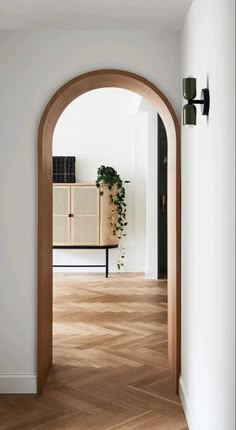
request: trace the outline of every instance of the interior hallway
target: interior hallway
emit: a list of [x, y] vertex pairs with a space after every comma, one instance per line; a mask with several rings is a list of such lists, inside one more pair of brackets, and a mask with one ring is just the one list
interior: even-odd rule
[[111, 430], [116, 429], [129, 430], [133, 429], [148, 430], [187, 430], [187, 425], [178, 397], [172, 393], [167, 362], [167, 295], [166, 282], [145, 280], [141, 274], [126, 274], [110, 275], [110, 279], [105, 279], [103, 274], [54, 274], [54, 366], [42, 396], [24, 395], [9, 395], [0, 397], [0, 430], [18, 429], [29, 430], [37, 429], [58, 430]]

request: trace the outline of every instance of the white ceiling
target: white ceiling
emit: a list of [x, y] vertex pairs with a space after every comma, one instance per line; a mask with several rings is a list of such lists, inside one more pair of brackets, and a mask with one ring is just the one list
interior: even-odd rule
[[157, 30], [164, 30], [177, 29], [181, 28], [183, 21], [192, 0], [0, 0], [0, 29], [110, 29], [151, 28]]

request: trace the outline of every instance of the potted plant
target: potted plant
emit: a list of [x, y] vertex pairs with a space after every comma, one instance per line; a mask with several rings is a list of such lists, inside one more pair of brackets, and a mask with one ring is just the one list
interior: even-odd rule
[[[105, 183], [110, 191], [110, 201], [115, 205], [116, 209], [113, 209], [113, 215], [109, 218], [112, 231], [113, 235], [117, 235], [120, 251], [119, 256], [117, 262], [117, 267], [119, 272], [124, 265], [124, 261], [125, 255], [124, 248], [122, 244], [122, 238], [126, 235], [125, 228], [128, 224], [126, 217], [127, 205], [125, 201], [125, 190], [124, 183], [130, 183], [130, 181], [123, 181], [120, 176], [117, 172], [113, 167], [101, 165], [97, 170], [97, 174], [96, 185], [99, 188]], [[104, 195], [101, 187], [100, 194], [101, 196]]]

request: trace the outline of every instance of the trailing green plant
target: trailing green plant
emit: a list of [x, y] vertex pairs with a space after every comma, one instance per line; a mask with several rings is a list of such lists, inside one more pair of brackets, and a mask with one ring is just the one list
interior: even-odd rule
[[[96, 185], [99, 189], [102, 184], [107, 184], [108, 188], [110, 191], [110, 200], [117, 208], [112, 210], [113, 213], [111, 217], [109, 217], [111, 227], [113, 235], [117, 235], [120, 251], [119, 256], [117, 262], [117, 267], [119, 272], [124, 265], [124, 261], [125, 255], [124, 248], [122, 245], [122, 239], [125, 235], [126, 237], [125, 228], [128, 224], [126, 217], [127, 205], [125, 201], [125, 196], [126, 198], [124, 183], [130, 183], [130, 181], [123, 181], [120, 176], [117, 172], [113, 167], [101, 165], [97, 170], [97, 176]], [[101, 188], [100, 193], [101, 197], [103, 193]]]

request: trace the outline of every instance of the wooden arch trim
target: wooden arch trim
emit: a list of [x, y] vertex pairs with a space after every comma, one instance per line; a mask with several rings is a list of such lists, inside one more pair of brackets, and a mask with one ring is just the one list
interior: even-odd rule
[[168, 350], [169, 362], [176, 390], [178, 392], [178, 382], [180, 370], [180, 242], [180, 131], [177, 117], [171, 104], [163, 93], [153, 84], [141, 76], [125, 71], [108, 69], [85, 73], [69, 81], [56, 92], [47, 105], [41, 118], [38, 135], [38, 330], [37, 353], [37, 386], [38, 394], [42, 391], [52, 364], [52, 141], [55, 126], [60, 116], [65, 109], [74, 99], [87, 92], [99, 88], [112, 87], [123, 88], [138, 93], [150, 102], [160, 115], [166, 128], [168, 143], [168, 275]]

